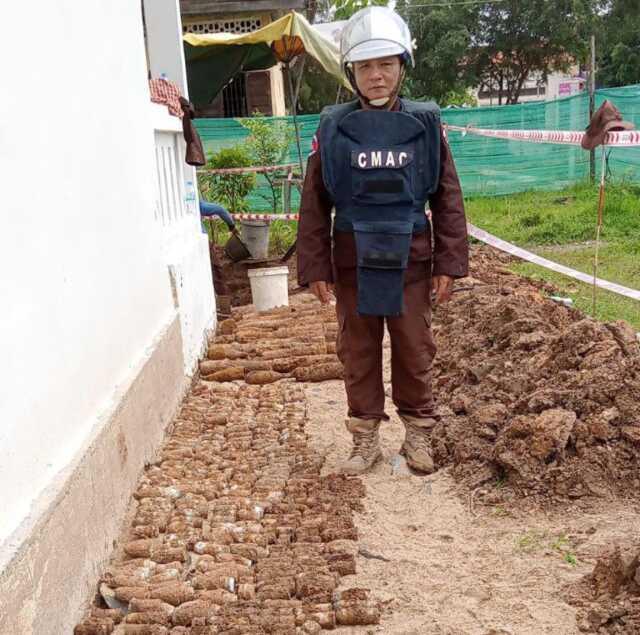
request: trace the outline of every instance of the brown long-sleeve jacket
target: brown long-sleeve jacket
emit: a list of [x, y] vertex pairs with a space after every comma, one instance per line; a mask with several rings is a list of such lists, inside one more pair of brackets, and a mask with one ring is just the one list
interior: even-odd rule
[[[357, 260], [354, 236], [349, 232], [334, 231], [332, 250], [331, 215], [333, 202], [323, 182], [320, 146], [322, 141], [316, 133], [313, 150], [308, 159], [306, 175], [303, 189], [297, 240], [298, 264], [298, 282], [303, 287], [315, 281], [334, 281], [336, 276], [354, 278]], [[433, 260], [432, 275], [447, 275], [457, 278], [468, 275], [468, 246], [466, 222], [462, 192], [454, 163], [445, 135], [441, 130], [441, 161], [439, 185], [429, 202], [432, 215], [433, 237], [433, 251], [429, 231], [418, 233], [413, 236], [406, 280], [425, 275], [425, 262]]]

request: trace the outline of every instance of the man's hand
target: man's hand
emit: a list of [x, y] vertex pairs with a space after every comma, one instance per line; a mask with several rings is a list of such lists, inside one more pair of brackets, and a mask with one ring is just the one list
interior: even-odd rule
[[311, 282], [309, 286], [310, 290], [313, 294], [322, 304], [326, 304], [330, 302], [334, 293], [334, 284], [324, 281], [317, 281], [315, 282]]
[[453, 278], [446, 275], [439, 275], [437, 276], [433, 276], [432, 281], [432, 290], [435, 295], [435, 304], [438, 305], [444, 304], [450, 300], [452, 294], [453, 284]]

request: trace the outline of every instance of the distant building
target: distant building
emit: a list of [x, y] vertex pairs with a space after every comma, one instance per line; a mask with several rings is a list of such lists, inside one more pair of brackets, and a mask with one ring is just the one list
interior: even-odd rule
[[[206, 34], [211, 33], [227, 33], [240, 34], [254, 31], [281, 17], [291, 10], [305, 10], [309, 4], [308, 0], [258, 0], [248, 1], [224, 0], [180, 0], [183, 28], [184, 33]], [[238, 73], [223, 89], [209, 105], [200, 109], [200, 114], [212, 117], [231, 117], [246, 116], [257, 110], [266, 115], [282, 116], [286, 114], [283, 74], [281, 66], [277, 65], [270, 69]]]
[[[533, 74], [525, 81], [519, 96], [519, 103], [544, 100], [548, 101], [580, 93], [586, 88], [586, 79], [578, 75], [578, 69], [574, 68], [572, 74], [558, 72], [549, 74], [545, 82], [540, 74]], [[496, 87], [480, 86], [473, 91], [480, 106], [500, 105], [499, 92]], [[502, 105], [506, 103], [503, 95]]]

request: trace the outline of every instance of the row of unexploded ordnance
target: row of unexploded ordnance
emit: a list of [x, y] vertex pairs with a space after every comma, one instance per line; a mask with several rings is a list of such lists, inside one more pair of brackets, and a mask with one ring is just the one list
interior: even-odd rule
[[343, 368], [336, 354], [336, 343], [338, 328], [334, 307], [322, 306], [318, 303], [307, 302], [300, 305], [279, 308], [259, 314], [234, 312], [234, 317], [221, 322], [218, 328], [218, 334], [209, 347], [207, 359], [200, 363], [200, 371], [204, 380], [219, 382], [243, 380], [250, 384], [262, 385], [289, 378], [302, 382], [324, 381], [343, 378]]
[[199, 384], [187, 398], [155, 462], [147, 468], [134, 495], [138, 503], [120, 555], [101, 577], [100, 589], [105, 608], [96, 607], [76, 629], [76, 635], [156, 633], [307, 633], [341, 624], [371, 624], [379, 622], [379, 608], [367, 598], [365, 590], [336, 591], [341, 576], [355, 573], [356, 532], [351, 511], [359, 508], [364, 492], [361, 481], [334, 475], [320, 477], [322, 460], [308, 445], [305, 432], [306, 404], [301, 385], [281, 383], [264, 386], [236, 384]]

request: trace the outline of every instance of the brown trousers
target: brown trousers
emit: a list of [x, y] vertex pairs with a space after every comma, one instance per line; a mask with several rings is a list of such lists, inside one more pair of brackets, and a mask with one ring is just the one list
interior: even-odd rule
[[431, 369], [436, 349], [431, 327], [431, 279], [426, 274], [405, 284], [404, 291], [404, 312], [398, 317], [359, 316], [357, 312], [357, 288], [351, 276], [341, 276], [338, 270], [336, 277], [336, 293], [339, 330], [337, 344], [337, 353], [345, 368], [345, 386], [348, 400], [349, 416], [367, 419], [389, 419], [384, 410], [385, 396], [383, 380], [382, 346], [385, 318], [391, 341], [391, 363], [392, 399], [399, 413], [417, 417], [431, 416], [434, 408], [431, 381]]

